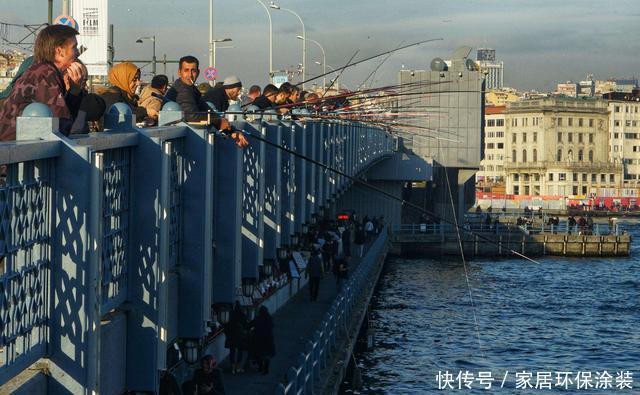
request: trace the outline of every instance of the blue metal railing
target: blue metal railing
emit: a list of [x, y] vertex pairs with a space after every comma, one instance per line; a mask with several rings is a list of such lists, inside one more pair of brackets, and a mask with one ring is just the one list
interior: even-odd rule
[[319, 379], [322, 369], [326, 368], [330, 358], [336, 350], [336, 346], [342, 335], [348, 336], [347, 332], [355, 305], [365, 285], [370, 284], [369, 277], [379, 258], [382, 249], [387, 241], [387, 232], [385, 228], [374, 242], [362, 261], [350, 275], [349, 280], [345, 283], [320, 324], [320, 328], [314, 332], [313, 339], [306, 342], [305, 351], [299, 354], [297, 363], [288, 370], [286, 375], [287, 379], [285, 383], [278, 384], [274, 393], [278, 395], [289, 394], [312, 394], [314, 386]]
[[[215, 130], [181, 124], [150, 129], [133, 128], [126, 113], [114, 118], [120, 123], [106, 132], [69, 138], [42, 129], [43, 139], [0, 143], [0, 355], [0, 386], [43, 356], [62, 367], [68, 382], [61, 384], [74, 394], [79, 386], [98, 393], [101, 385], [112, 385], [109, 374], [127, 376], [127, 388], [114, 388], [113, 393], [134, 389], [157, 391], [157, 372], [166, 366], [167, 342], [177, 338], [204, 339], [213, 302], [231, 302], [242, 276], [257, 277], [259, 265], [294, 233], [322, 205], [350, 186], [348, 180], [328, 174], [288, 154], [276, 155], [265, 151], [264, 143], [249, 139], [254, 148], [240, 151], [229, 139], [219, 137]], [[392, 140], [384, 129], [357, 123], [336, 121], [239, 123], [233, 125], [238, 129], [282, 137], [277, 142], [305, 155], [312, 154], [297, 144], [296, 135], [303, 135], [318, 148], [326, 144], [334, 155], [320, 161], [357, 175], [377, 160], [392, 153]], [[241, 237], [248, 239], [257, 259], [242, 260], [242, 254], [248, 254]], [[127, 360], [110, 369], [103, 369], [113, 356], [113, 350], [118, 350], [118, 361]], [[301, 171], [311, 176], [303, 186], [296, 178]], [[126, 312], [126, 320], [110, 320], [112, 316]], [[41, 128], [48, 124], [37, 119], [33, 128]], [[325, 186], [322, 197], [317, 193], [314, 186]], [[261, 228], [269, 226], [278, 231], [266, 232]], [[324, 128], [332, 134], [317, 133]]]

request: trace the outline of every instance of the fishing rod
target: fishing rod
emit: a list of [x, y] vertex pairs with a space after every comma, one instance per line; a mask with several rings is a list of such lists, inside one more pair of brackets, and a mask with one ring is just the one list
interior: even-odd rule
[[[374, 79], [372, 78], [377, 72], [384, 63], [390, 58], [393, 53], [389, 53], [371, 73], [365, 79], [359, 87], [365, 85], [367, 81], [371, 78], [371, 82], [369, 85], [370, 88], [372, 84], [373, 86]], [[405, 40], [404, 40], [400, 42], [399, 46], [401, 46], [404, 44]]]
[[[257, 140], [315, 165], [325, 170], [346, 178], [352, 181], [360, 184], [380, 194], [397, 201], [406, 206], [412, 208], [448, 224], [452, 225], [457, 229], [476, 236], [479, 239], [501, 247], [501, 244], [485, 236], [470, 230], [464, 229], [454, 222], [440, 216], [426, 209], [381, 189], [359, 178], [348, 175], [342, 171], [338, 170], [281, 145], [272, 142], [267, 139], [252, 133], [245, 130], [241, 131], [236, 130], [236, 132], [241, 133], [255, 140]], [[507, 247], [507, 251], [512, 254], [534, 263], [539, 264], [539, 262], [525, 255]]]
[[335, 79], [332, 80], [331, 83], [328, 88], [324, 89], [324, 91], [320, 99], [324, 98], [326, 94], [332, 87], [335, 83], [341, 76], [346, 68], [346, 67], [350, 67], [349, 66], [355, 57], [359, 52], [360, 51], [358, 48], [349, 60], [346, 66], [340, 70]]
[[363, 59], [351, 64], [348, 64], [339, 68], [337, 68], [329, 72], [323, 73], [319, 75], [298, 83], [294, 86], [298, 86], [303, 84], [323, 77], [327, 75], [343, 69], [352, 67], [367, 61], [395, 52], [408, 48], [430, 42], [437, 41], [442, 41], [444, 38], [435, 38], [421, 41], [410, 44], [394, 49]]

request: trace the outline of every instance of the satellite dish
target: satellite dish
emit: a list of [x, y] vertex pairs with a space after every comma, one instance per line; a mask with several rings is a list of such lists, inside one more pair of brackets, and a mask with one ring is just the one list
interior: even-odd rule
[[465, 63], [467, 70], [471, 71], [475, 71], [479, 68], [477, 68], [477, 64], [472, 59], [468, 58], [467, 58]]
[[438, 71], [442, 72], [447, 70], [447, 66], [444, 60], [440, 58], [434, 58], [431, 62], [430, 66], [432, 71]]

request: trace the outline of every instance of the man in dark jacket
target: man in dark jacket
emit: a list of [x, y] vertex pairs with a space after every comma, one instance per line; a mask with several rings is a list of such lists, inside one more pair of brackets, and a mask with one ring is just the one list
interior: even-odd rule
[[[195, 83], [199, 75], [199, 63], [198, 59], [192, 56], [185, 56], [179, 59], [179, 67], [178, 74], [180, 79], [176, 81], [166, 94], [166, 98], [170, 101], [174, 101], [179, 104], [184, 114], [185, 121], [190, 122], [201, 122], [209, 119], [208, 110], [208, 106], [202, 99], [201, 94], [196, 87]], [[248, 142], [244, 136], [240, 133], [232, 131], [229, 123], [225, 118], [215, 117], [212, 120], [212, 125], [222, 132], [227, 132], [230, 137], [234, 139], [239, 147], [243, 148], [247, 146]]]
[[229, 107], [229, 101], [238, 99], [242, 86], [241, 81], [234, 75], [225, 78], [222, 86], [210, 89], [203, 95], [203, 101], [213, 104], [217, 111], [222, 112], [226, 112]]
[[317, 298], [319, 290], [319, 286], [323, 273], [323, 267], [321, 258], [318, 250], [314, 248], [308, 262], [310, 281], [309, 279], [310, 301], [317, 301]]
[[263, 90], [263, 94], [255, 99], [251, 104], [256, 106], [262, 110], [266, 110], [271, 108], [275, 106], [276, 98], [279, 91], [277, 87], [269, 83]]
[[201, 94], [198, 90], [195, 84], [200, 72], [199, 67], [199, 60], [192, 56], [185, 56], [179, 59], [179, 65], [178, 76], [180, 77], [167, 92], [166, 97], [168, 100], [177, 102], [184, 113], [184, 117], [187, 122], [199, 122], [207, 119], [206, 112], [208, 108], [201, 98]]

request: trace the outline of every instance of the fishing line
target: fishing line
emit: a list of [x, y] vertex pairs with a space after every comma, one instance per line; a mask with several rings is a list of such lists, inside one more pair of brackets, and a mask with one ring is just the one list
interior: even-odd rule
[[[370, 189], [399, 202], [420, 212], [427, 214], [432, 217], [441, 221], [460, 228], [460, 227], [451, 221], [440, 216], [428, 210], [385, 191], [361, 179], [349, 175], [339, 170], [335, 169], [316, 160], [308, 157], [293, 150], [272, 142], [266, 139], [245, 130], [241, 131], [235, 130], [251, 138], [263, 142], [268, 145], [281, 150], [294, 156], [316, 165], [324, 170], [329, 171], [358, 183]], [[489, 238], [470, 230], [460, 229], [476, 236], [482, 240], [495, 245], [501, 244]], [[511, 249], [507, 248], [507, 251], [519, 257], [524, 257], [526, 256]], [[530, 257], [526, 257], [527, 260], [538, 264], [540, 263]]]

